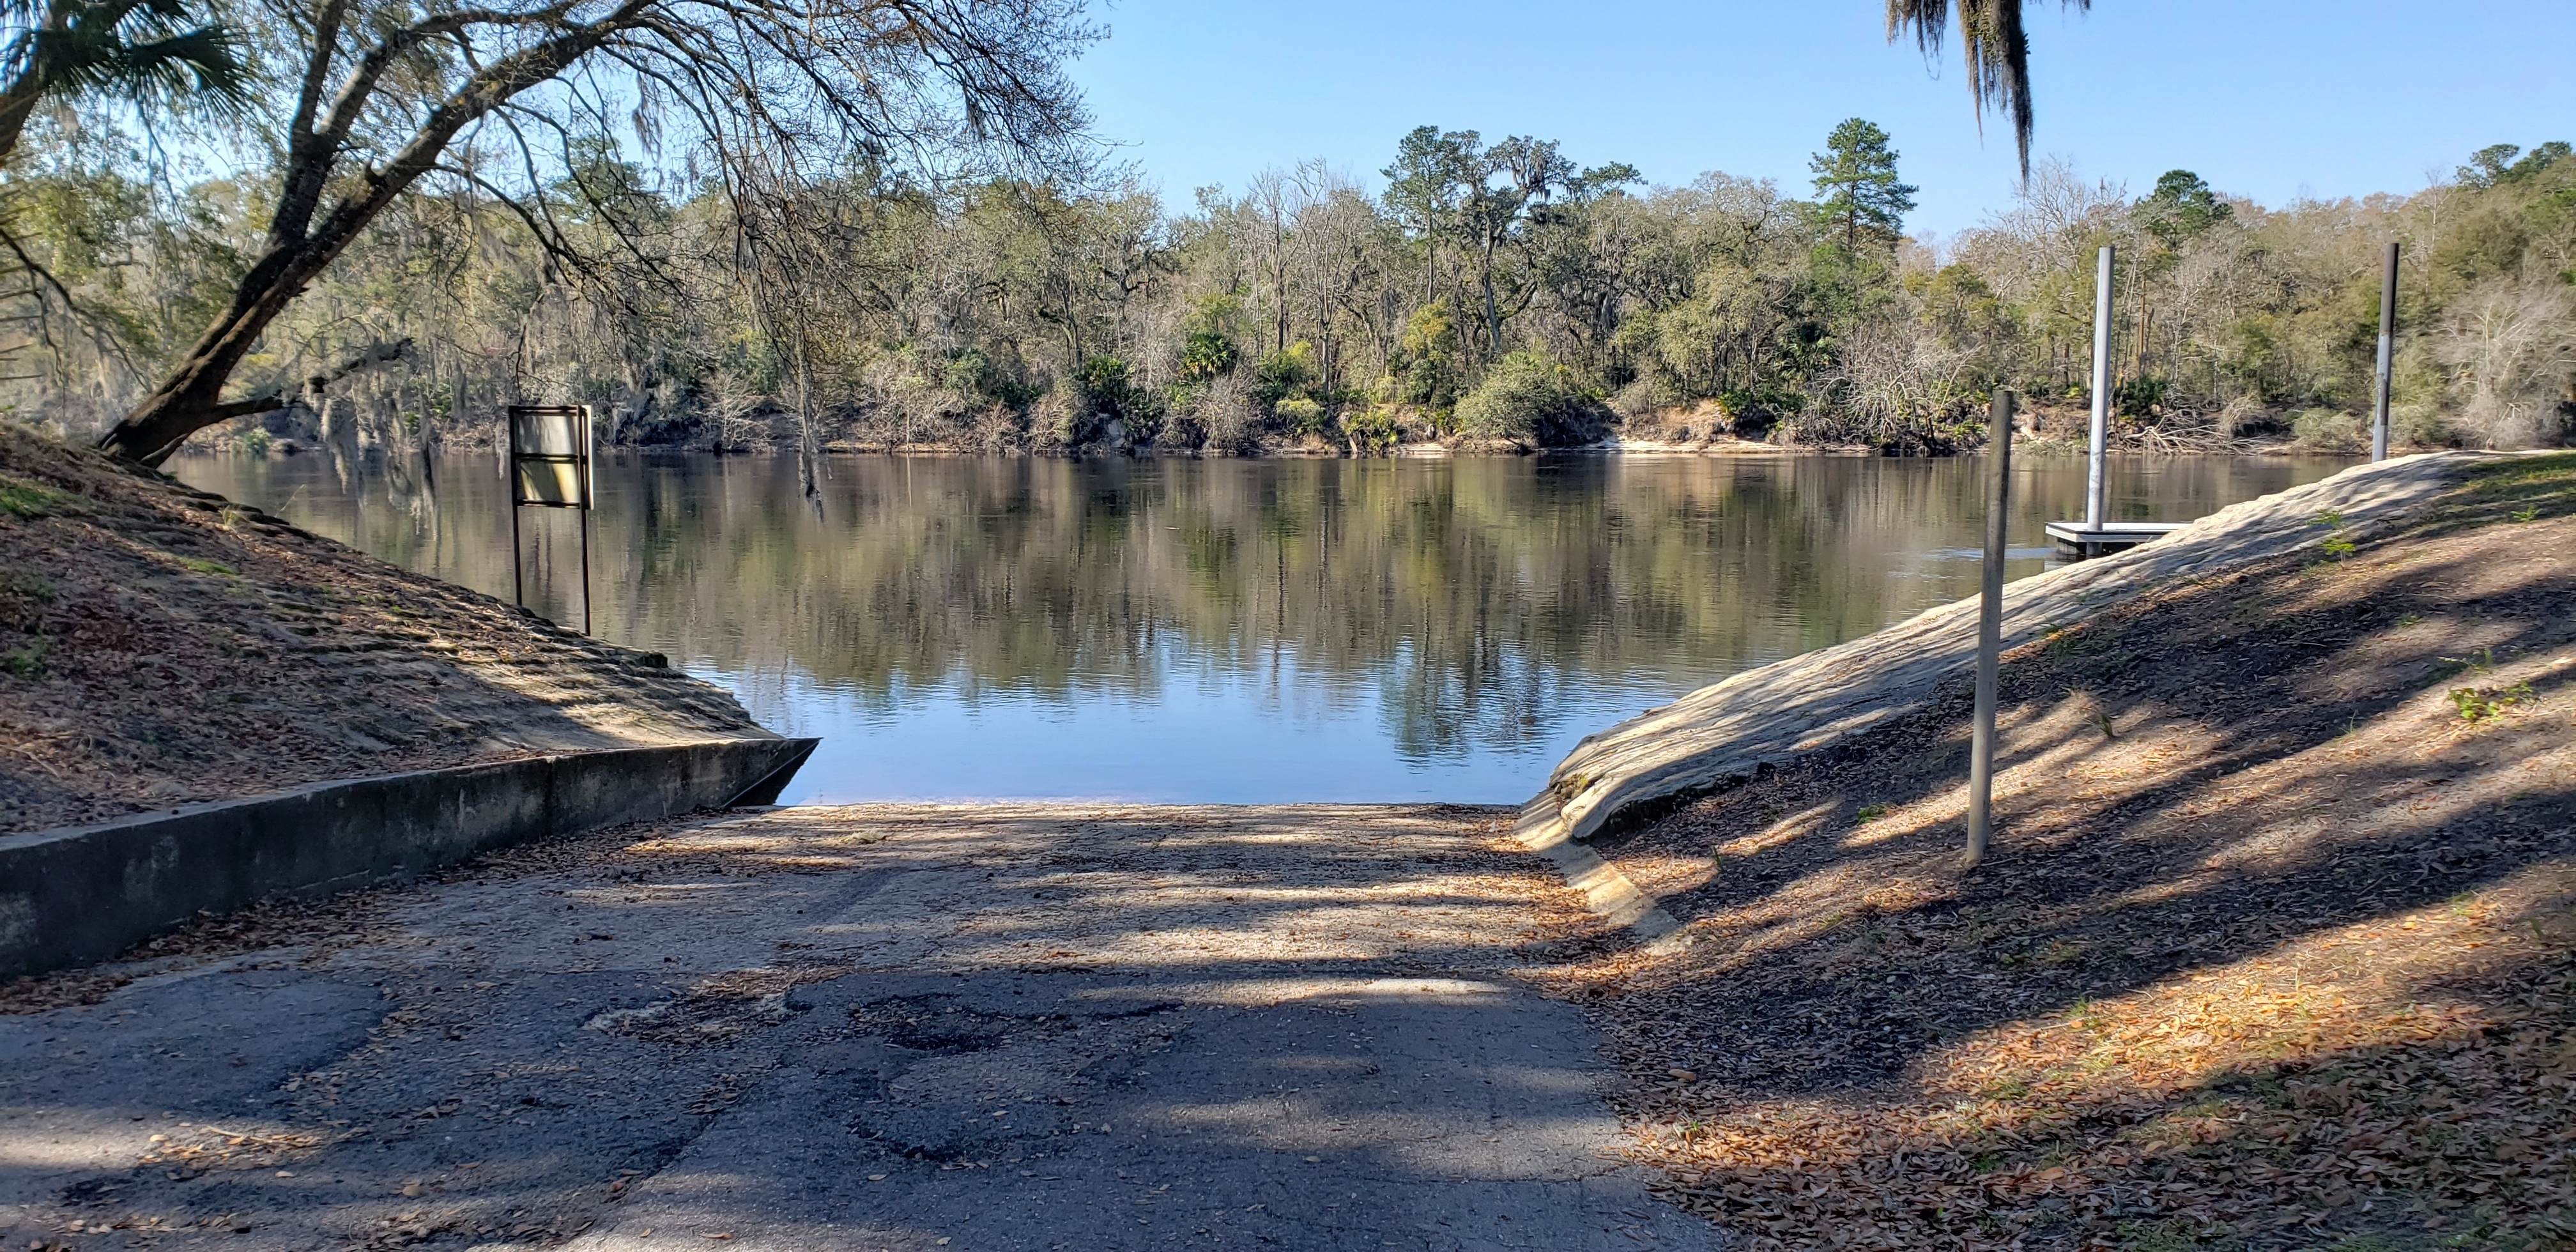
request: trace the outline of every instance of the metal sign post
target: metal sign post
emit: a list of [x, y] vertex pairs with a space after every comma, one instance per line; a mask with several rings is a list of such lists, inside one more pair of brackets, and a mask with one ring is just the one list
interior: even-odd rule
[[590, 406], [511, 406], [507, 411], [507, 461], [511, 499], [514, 599], [524, 607], [524, 580], [521, 565], [520, 509], [528, 506], [575, 509], [579, 511], [580, 527], [583, 634], [592, 633], [588, 516], [594, 500], [593, 411]]

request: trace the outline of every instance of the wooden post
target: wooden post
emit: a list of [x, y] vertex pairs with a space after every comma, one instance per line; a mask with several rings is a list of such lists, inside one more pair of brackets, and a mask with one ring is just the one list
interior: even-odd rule
[[2390, 397], [2393, 363], [2393, 342], [2400, 249], [2399, 242], [2391, 241], [2386, 247], [2374, 389], [2374, 420], [2372, 440], [2372, 462], [2387, 459], [2390, 443]]
[[2092, 348], [2091, 409], [2086, 507], [2086, 529], [2099, 531], [2106, 517], [2106, 457], [2112, 384], [2111, 351], [2112, 289], [2115, 249], [2107, 244], [2100, 247], [2097, 263], [2096, 303]]
[[1994, 745], [2010, 495], [2011, 447], [2016, 396], [2009, 389], [1996, 390], [1990, 411], [1989, 442], [1992, 475], [1988, 499], [1975, 681], [1974, 716], [1968, 820], [1968, 846], [1962, 869], [1974, 869], [1983, 859], [1989, 844]]

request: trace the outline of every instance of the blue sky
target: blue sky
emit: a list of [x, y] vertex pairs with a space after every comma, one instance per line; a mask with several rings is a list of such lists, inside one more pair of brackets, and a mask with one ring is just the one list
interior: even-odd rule
[[[1525, 0], [1119, 1], [1097, 12], [1113, 34], [1075, 66], [1105, 136], [1180, 208], [1199, 184], [1239, 187], [1261, 168], [1318, 156], [1374, 184], [1400, 133], [1420, 124], [1558, 139], [1580, 164], [1626, 159], [1658, 183], [1681, 184], [1705, 169], [1773, 179], [1804, 195], [1807, 158], [1836, 120], [1859, 114], [1891, 131], [1906, 180], [1922, 187], [1910, 229], [1952, 233], [2009, 204], [2016, 171], [2010, 134], [1990, 115], [1981, 141], [1951, 41], [1930, 67], [1912, 45], [1885, 42], [1880, 0], [1532, 3]], [[2037, 156], [2055, 154], [2141, 194], [2161, 171], [2181, 166], [2262, 203], [2418, 189], [2488, 143], [2576, 139], [2576, 2], [2327, 3], [2322, 0], [2103, 0], [2088, 13], [2032, 2]]]

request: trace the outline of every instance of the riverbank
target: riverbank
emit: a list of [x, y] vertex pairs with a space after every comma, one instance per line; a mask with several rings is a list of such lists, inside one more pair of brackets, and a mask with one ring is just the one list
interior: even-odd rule
[[[1912, 689], [1934, 615], [1854, 646], [1854, 683], [1906, 686], [1904, 698], [1829, 700], [1806, 729], [1764, 750], [1753, 722], [1733, 726], [1689, 785], [1631, 801], [1634, 820], [1583, 823], [1594, 848], [1678, 926], [1652, 947], [1623, 942], [1555, 969], [1552, 982], [1612, 1032], [1633, 1155], [1666, 1171], [1665, 1195], [1764, 1248], [2553, 1248], [2576, 1234], [2576, 672], [2576, 455], [2456, 463], [2437, 491], [2377, 514], [2311, 516], [2300, 543], [2134, 586], [2051, 623], [2034, 620], [2003, 668], [1995, 853], [1974, 873], [1959, 872], [1969, 692], [1957, 665]], [[1778, 683], [1759, 670], [1675, 705], [1672, 716], [1716, 723]], [[1804, 658], [1774, 668], [1814, 690], [1827, 676]], [[2234, 519], [2250, 543], [2265, 529], [2259, 501]]]
[[[1228, 451], [1163, 446], [1042, 448], [944, 442], [829, 440], [817, 444], [824, 456], [1121, 458], [1126, 459], [1344, 459], [1601, 454], [1733, 457], [1824, 456], [1837, 457], [1922, 456], [1849, 443], [1774, 442], [1715, 433], [1691, 439], [1658, 435], [1615, 435], [1595, 442], [1560, 446], [1460, 440], [1415, 440], [1365, 448], [1316, 438], [1268, 440]], [[2146, 445], [2127, 440], [2112, 450], [2121, 456], [2198, 457], [2328, 457], [2361, 455], [2368, 449], [2341, 445], [2314, 446], [2285, 438], [2232, 440], [2223, 446]], [[795, 455], [798, 441], [784, 437], [751, 443], [704, 440], [611, 442], [611, 449], [642, 454]], [[264, 438], [207, 440], [202, 450], [221, 454], [277, 458], [336, 455], [334, 447], [317, 439]], [[2016, 444], [2016, 456], [2046, 458], [2083, 457], [2089, 450], [2081, 438], [2034, 436]], [[413, 454], [378, 444], [365, 444], [342, 450], [364, 459]], [[449, 438], [438, 445], [443, 449], [491, 449], [489, 440]], [[2401, 447], [2401, 455], [2441, 450]]]
[[602, 644], [460, 587], [398, 569], [258, 511], [6, 426], [0, 426], [0, 834], [50, 829], [357, 776], [514, 760], [551, 753], [770, 737], [728, 693], [670, 669], [662, 657]]

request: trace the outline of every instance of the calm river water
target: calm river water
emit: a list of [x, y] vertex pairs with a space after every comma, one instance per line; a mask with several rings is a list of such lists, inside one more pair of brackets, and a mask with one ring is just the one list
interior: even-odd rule
[[[841, 458], [828, 461], [819, 504], [800, 498], [792, 459], [618, 454], [601, 461], [592, 542], [596, 632], [730, 688], [765, 725], [825, 740], [786, 798], [791, 802], [1029, 797], [1208, 802], [1428, 799], [1517, 803], [1580, 737], [1736, 671], [1865, 633], [1976, 589], [1981, 460], [1564, 456], [1391, 461]], [[391, 561], [506, 598], [512, 593], [508, 519], [494, 458], [481, 454], [355, 474], [324, 458], [181, 458], [170, 467], [188, 483], [257, 505]], [[2114, 516], [2183, 519], [2334, 472], [2337, 460], [2178, 458], [2117, 464]], [[2034, 459], [2021, 466], [2013, 529], [2016, 577], [2052, 563], [2042, 523], [2081, 509], [2082, 462]], [[568, 625], [580, 623], [576, 532], [569, 514], [527, 511], [530, 605]]]

